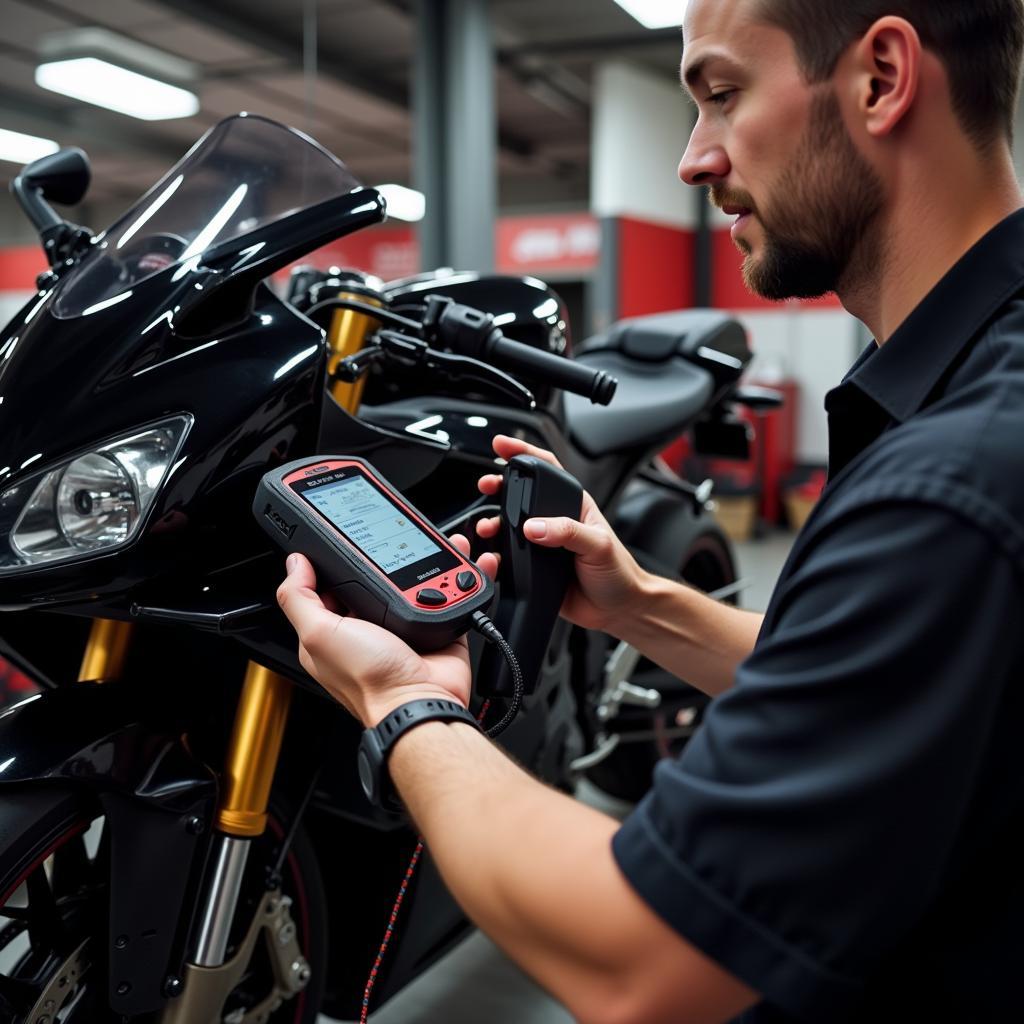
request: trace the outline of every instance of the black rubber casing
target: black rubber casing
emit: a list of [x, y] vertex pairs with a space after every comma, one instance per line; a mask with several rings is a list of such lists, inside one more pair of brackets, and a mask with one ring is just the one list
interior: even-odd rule
[[[516, 456], [509, 461], [501, 494], [502, 508], [498, 545], [501, 561], [498, 575], [499, 601], [492, 621], [516, 653], [523, 678], [524, 692], [528, 694], [534, 691], [566, 591], [574, 576], [574, 554], [560, 548], [544, 548], [527, 540], [523, 532], [524, 522], [533, 517], [567, 517], [578, 520], [581, 514], [583, 490], [578, 481], [568, 473], [532, 456]], [[510, 698], [514, 691], [513, 679], [507, 664], [491, 646], [484, 651], [476, 689], [484, 696]]]
[[[259, 484], [253, 504], [253, 515], [269, 536], [285, 551], [305, 554], [316, 570], [319, 593], [329, 594], [350, 613], [389, 630], [419, 652], [431, 652], [445, 647], [470, 630], [474, 613], [488, 610], [494, 598], [493, 583], [365, 460], [346, 455], [324, 456], [315, 461], [308, 458], [284, 465], [266, 474]], [[403, 506], [444, 550], [451, 553], [479, 578], [477, 590], [450, 607], [422, 610], [403, 597], [350, 542], [282, 481], [299, 470], [336, 461], [358, 464]], [[432, 587], [432, 580], [423, 580], [423, 587]]]

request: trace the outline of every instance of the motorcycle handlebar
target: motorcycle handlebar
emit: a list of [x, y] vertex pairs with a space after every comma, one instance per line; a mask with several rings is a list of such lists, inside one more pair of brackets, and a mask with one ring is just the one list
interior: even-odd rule
[[606, 372], [589, 368], [570, 359], [540, 350], [505, 337], [495, 325], [493, 316], [442, 297], [430, 296], [424, 323], [424, 337], [428, 342], [437, 341], [458, 353], [496, 366], [529, 379], [541, 381], [587, 398], [594, 404], [607, 405], [611, 402], [619, 382]]
[[592, 369], [568, 358], [539, 350], [507, 338], [498, 331], [489, 341], [487, 353], [496, 365], [516, 374], [542, 379], [562, 389], [588, 398], [592, 403], [606, 406], [612, 401], [618, 385], [618, 380], [604, 371]]

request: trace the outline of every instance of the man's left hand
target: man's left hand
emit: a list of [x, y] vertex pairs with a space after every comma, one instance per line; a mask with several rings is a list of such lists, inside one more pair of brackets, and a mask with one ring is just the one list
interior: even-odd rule
[[[471, 687], [471, 673], [466, 637], [440, 651], [421, 656], [395, 635], [378, 626], [351, 616], [342, 616], [329, 609], [317, 593], [315, 573], [307, 558], [295, 553], [288, 558], [288, 575], [277, 591], [278, 602], [299, 636], [299, 660], [303, 668], [367, 727], [375, 727], [390, 711], [414, 699], [443, 698], [468, 707]], [[452, 543], [468, 556], [470, 543], [463, 536], [453, 536]], [[488, 564], [481, 566], [487, 571], [495, 568]]]

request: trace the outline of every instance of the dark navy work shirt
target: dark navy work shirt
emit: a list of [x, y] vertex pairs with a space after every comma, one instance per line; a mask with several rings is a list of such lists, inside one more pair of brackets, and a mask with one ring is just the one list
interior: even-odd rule
[[993, 229], [942, 280], [883, 347], [872, 345], [828, 399], [831, 480], [782, 571], [753, 654], [739, 667], [734, 688], [712, 703], [702, 727], [679, 759], [658, 766], [652, 791], [615, 836], [613, 849], [622, 871], [646, 902], [681, 935], [764, 996], [742, 1021], [883, 1024], [1004, 1024], [1024, 1020], [1024, 297], [1024, 215], [1021, 210]]

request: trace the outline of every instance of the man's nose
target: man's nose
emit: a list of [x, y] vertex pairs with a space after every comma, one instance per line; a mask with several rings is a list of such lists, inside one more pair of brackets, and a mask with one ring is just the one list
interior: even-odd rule
[[709, 185], [726, 178], [731, 170], [730, 162], [725, 150], [717, 141], [708, 138], [701, 131], [699, 123], [693, 133], [679, 165], [678, 176], [685, 183], [692, 186]]

